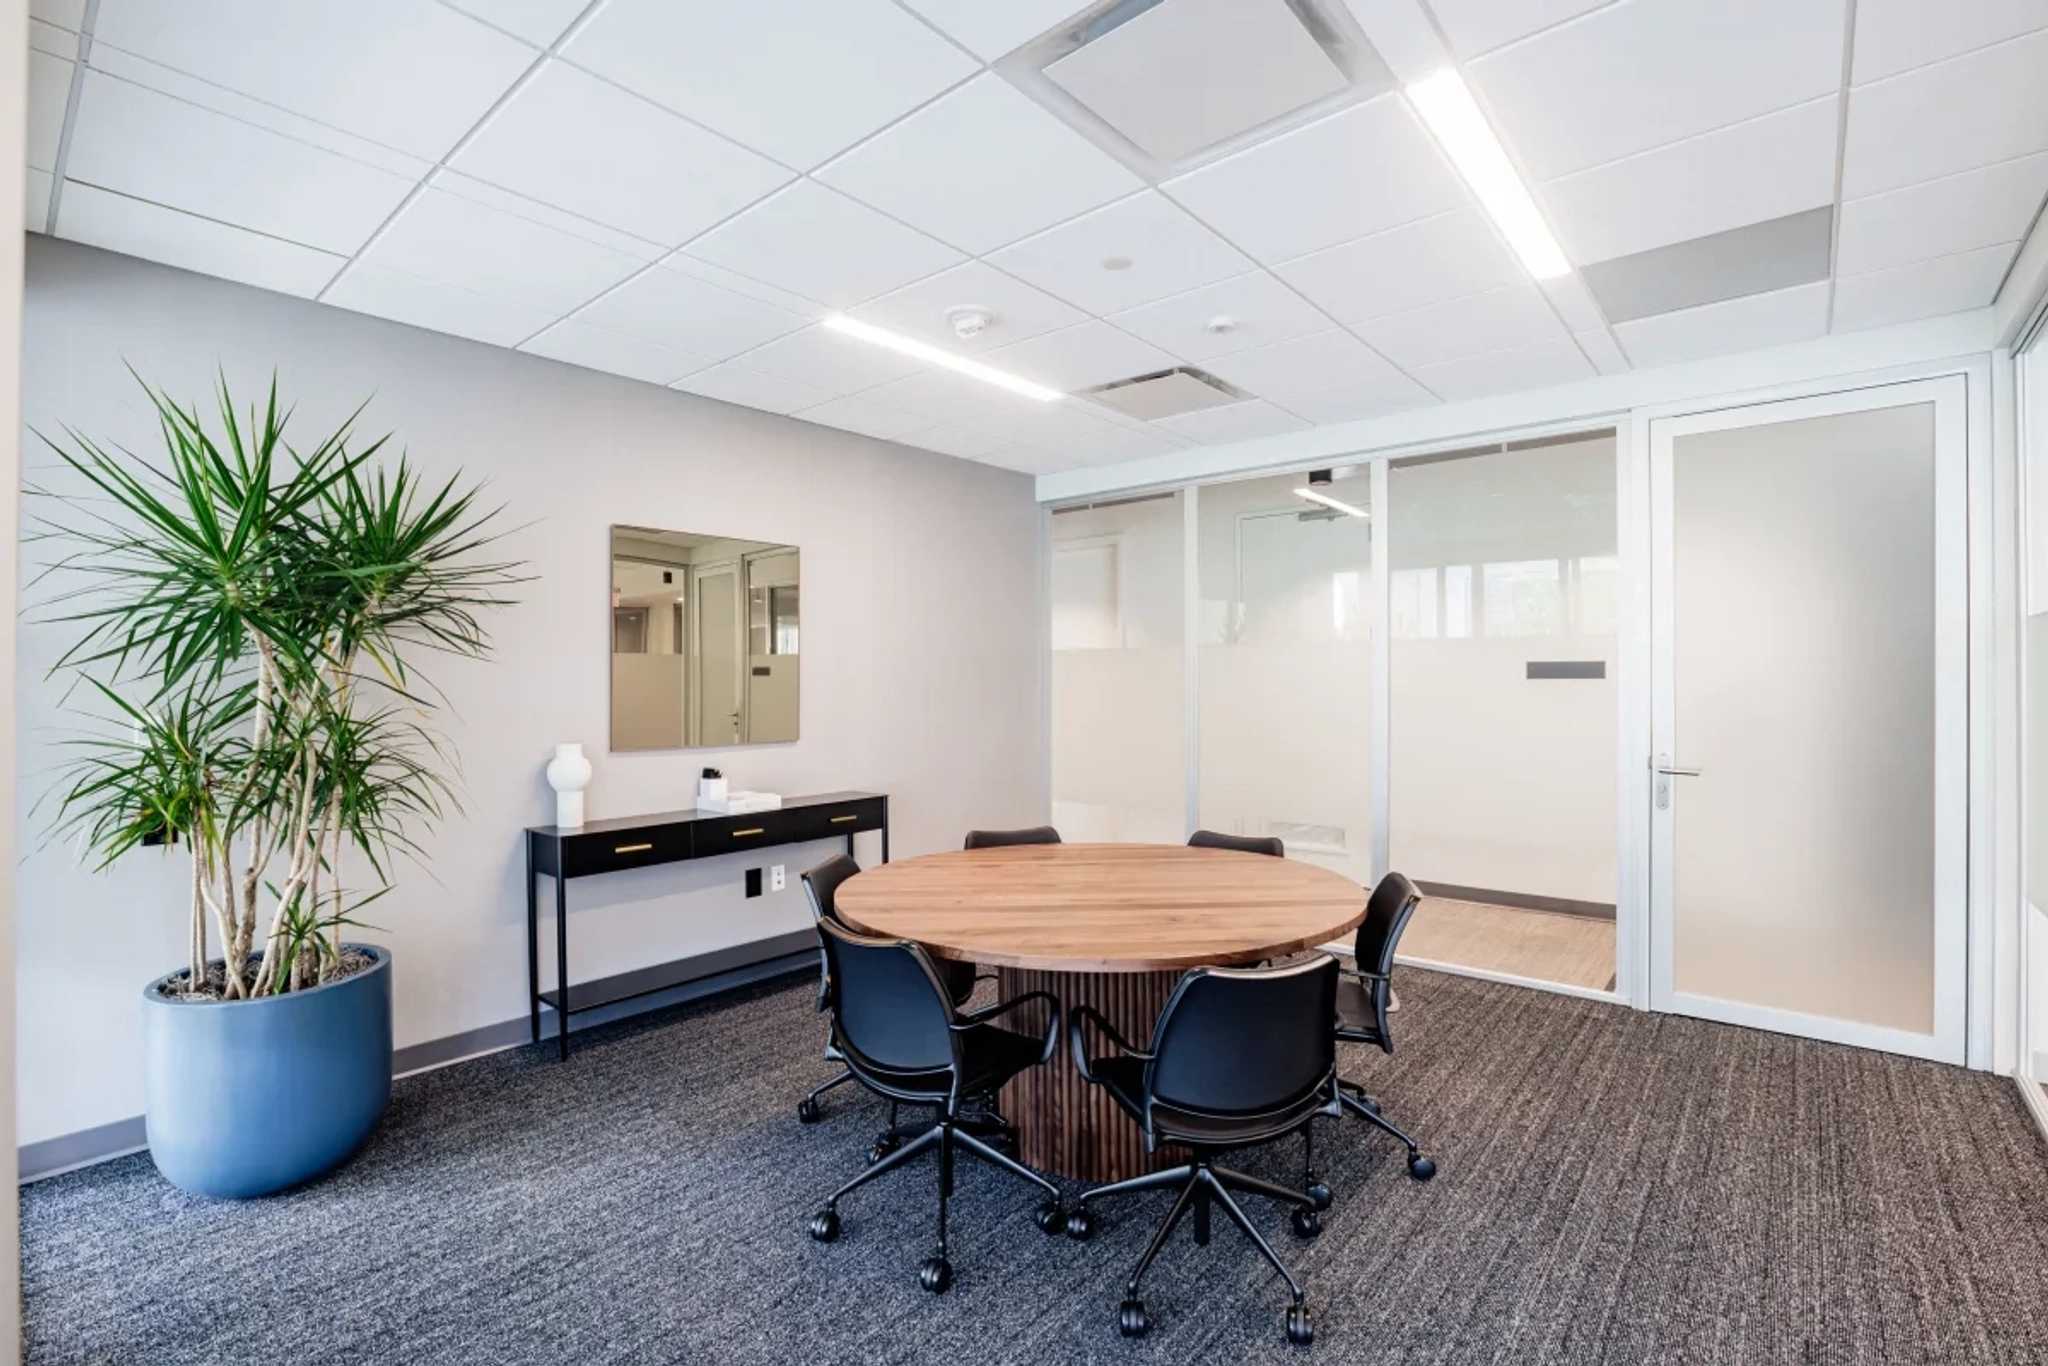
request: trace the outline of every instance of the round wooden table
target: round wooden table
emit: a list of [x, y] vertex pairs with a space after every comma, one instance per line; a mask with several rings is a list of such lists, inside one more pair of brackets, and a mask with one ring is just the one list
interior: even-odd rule
[[[1147, 1047], [1157, 1016], [1182, 972], [1190, 966], [1250, 963], [1339, 940], [1363, 920], [1368, 894], [1345, 876], [1304, 863], [1245, 853], [1164, 845], [1062, 844], [951, 852], [881, 865], [849, 879], [835, 894], [835, 912], [856, 930], [919, 942], [936, 956], [997, 967], [1001, 999], [1048, 990], [1067, 1008], [1091, 1005], [1135, 1046]], [[1100, 1088], [1083, 1081], [1063, 1046], [1047, 1066], [1029, 1069], [1003, 1090], [1002, 1110], [1018, 1130], [1020, 1160], [1045, 1172], [1092, 1183], [1124, 1179], [1171, 1163], [1165, 1154], [1146, 1154], [1140, 1130]], [[1002, 1020], [1012, 1029], [1043, 1031], [1044, 1007], [1035, 1003]]]

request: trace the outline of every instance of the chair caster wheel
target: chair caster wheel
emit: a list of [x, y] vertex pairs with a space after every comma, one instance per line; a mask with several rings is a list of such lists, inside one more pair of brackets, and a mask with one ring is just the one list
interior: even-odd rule
[[1297, 1237], [1305, 1240], [1317, 1237], [1321, 1233], [1320, 1218], [1318, 1211], [1298, 1208], [1293, 1213], [1291, 1219], [1293, 1232]]
[[869, 1150], [866, 1160], [869, 1166], [875, 1165], [894, 1152], [901, 1146], [901, 1141], [886, 1135], [876, 1139]]
[[919, 1282], [923, 1289], [934, 1294], [943, 1293], [949, 1289], [952, 1281], [952, 1269], [948, 1260], [940, 1256], [935, 1256], [928, 1259], [922, 1264], [919, 1275]]
[[1314, 1329], [1306, 1304], [1294, 1304], [1289, 1307], [1285, 1316], [1285, 1336], [1290, 1345], [1304, 1346], [1311, 1345], [1314, 1339]]
[[1135, 1298], [1123, 1300], [1119, 1308], [1118, 1325], [1121, 1335], [1128, 1338], [1142, 1337], [1149, 1331], [1150, 1323], [1143, 1302]]
[[1437, 1166], [1434, 1160], [1419, 1154], [1410, 1155], [1408, 1163], [1409, 1174], [1415, 1181], [1428, 1181], [1436, 1174]]
[[1068, 1216], [1058, 1201], [1049, 1199], [1040, 1204], [1035, 1213], [1035, 1220], [1040, 1230], [1048, 1235], [1057, 1235], [1068, 1227]]
[[1065, 1231], [1068, 1237], [1077, 1241], [1086, 1241], [1093, 1237], [1095, 1229], [1094, 1216], [1084, 1207], [1077, 1207], [1066, 1214]]
[[822, 1117], [821, 1107], [815, 1099], [807, 1098], [800, 1102], [797, 1108], [797, 1116], [800, 1122], [807, 1125], [818, 1122]]
[[816, 1213], [809, 1222], [808, 1231], [811, 1238], [816, 1241], [826, 1243], [835, 1242], [841, 1231], [840, 1220], [835, 1210], [829, 1207]]
[[1313, 1203], [1317, 1211], [1327, 1211], [1333, 1203], [1333, 1196], [1329, 1187], [1318, 1180], [1307, 1187], [1305, 1193]]

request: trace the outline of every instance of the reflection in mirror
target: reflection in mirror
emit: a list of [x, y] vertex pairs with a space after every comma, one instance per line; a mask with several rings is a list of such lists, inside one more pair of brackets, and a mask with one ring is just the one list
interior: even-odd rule
[[799, 551], [793, 546], [616, 525], [611, 530], [611, 750], [623, 751], [795, 741], [798, 737], [799, 685]]

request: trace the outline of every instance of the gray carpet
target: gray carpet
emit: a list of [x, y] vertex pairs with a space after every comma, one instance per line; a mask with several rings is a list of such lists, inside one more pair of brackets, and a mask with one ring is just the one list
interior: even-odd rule
[[[181, 1196], [139, 1156], [36, 1184], [23, 1193], [29, 1360], [38, 1363], [392, 1363], [1207, 1362], [1304, 1360], [1280, 1338], [1284, 1290], [1225, 1223], [1205, 1250], [1180, 1233], [1148, 1280], [1152, 1336], [1126, 1343], [1113, 1327], [1121, 1282], [1169, 1198], [1155, 1194], [1114, 1202], [1092, 1244], [1043, 1237], [1030, 1220], [1036, 1198], [1020, 1183], [967, 1163], [954, 1213], [956, 1288], [933, 1298], [914, 1283], [928, 1246], [935, 1179], [928, 1159], [850, 1198], [841, 1242], [812, 1244], [803, 1224], [823, 1193], [857, 1168], [882, 1106], [842, 1089], [821, 1124], [800, 1127], [791, 1107], [824, 1069], [810, 983], [791, 982], [594, 1031], [565, 1066], [523, 1049], [403, 1081], [381, 1137], [333, 1179], [270, 1201], [225, 1205]], [[1411, 970], [1401, 978], [1400, 1056], [1346, 1062], [1442, 1162], [1435, 1183], [1411, 1184], [1394, 1146], [1350, 1120], [1318, 1144], [1337, 1201], [1316, 1244], [1294, 1242], [1281, 1212], [1259, 1201], [1253, 1214], [1309, 1286], [1319, 1338], [1305, 1359], [1396, 1363], [1971, 1363], [2048, 1361], [2048, 1158], [2008, 1079]], [[1290, 1142], [1241, 1164], [1292, 1183], [1300, 1149]]]

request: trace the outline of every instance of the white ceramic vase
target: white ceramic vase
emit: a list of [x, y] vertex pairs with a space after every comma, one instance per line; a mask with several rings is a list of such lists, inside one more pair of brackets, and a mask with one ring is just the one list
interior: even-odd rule
[[584, 790], [589, 784], [594, 769], [578, 743], [557, 744], [554, 759], [547, 765], [546, 776], [557, 797], [556, 826], [562, 828], [580, 828], [584, 823]]

